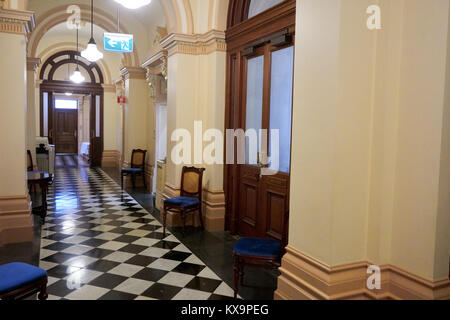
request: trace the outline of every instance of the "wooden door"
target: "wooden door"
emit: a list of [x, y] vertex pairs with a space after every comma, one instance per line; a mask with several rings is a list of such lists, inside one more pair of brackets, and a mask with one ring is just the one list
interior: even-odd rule
[[291, 132], [294, 47], [290, 44], [279, 46], [274, 46], [269, 43], [259, 47], [249, 55], [242, 57], [241, 64], [243, 68], [241, 81], [243, 93], [241, 97], [240, 107], [245, 130], [258, 132], [258, 142], [256, 146], [257, 157], [252, 159], [251, 150], [256, 148], [247, 137], [245, 147], [246, 153], [245, 164], [241, 164], [238, 176], [239, 184], [238, 223], [238, 231], [240, 235], [255, 237], [268, 237], [282, 240], [287, 222], [289, 202]]
[[90, 167], [100, 167], [102, 162], [103, 148], [103, 94], [92, 94], [91, 97], [90, 120], [90, 160]]
[[59, 109], [55, 109], [54, 112], [55, 123], [54, 121], [55, 131], [54, 138], [56, 150], [57, 153], [71, 153], [78, 154], [78, 141], [77, 137], [78, 123], [78, 114], [77, 110]]

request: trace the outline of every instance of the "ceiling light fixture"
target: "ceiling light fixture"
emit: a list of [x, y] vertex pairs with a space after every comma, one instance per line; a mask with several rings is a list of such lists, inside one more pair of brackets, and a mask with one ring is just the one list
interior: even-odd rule
[[86, 49], [85, 50], [81, 52], [81, 56], [91, 62], [95, 62], [103, 58], [103, 53], [99, 51], [96, 45], [93, 34], [93, 0], [91, 0], [91, 37], [88, 44]]
[[137, 9], [141, 7], [145, 6], [151, 3], [151, 0], [114, 0], [118, 3], [129, 9]]
[[77, 51], [75, 56], [77, 67], [76, 65], [76, 69], [70, 78], [71, 81], [78, 84], [84, 82], [85, 80], [85, 78], [81, 73], [79, 69], [78, 61], [79, 49], [79, 36], [78, 32], [79, 26], [78, 24], [76, 28], [77, 40]]

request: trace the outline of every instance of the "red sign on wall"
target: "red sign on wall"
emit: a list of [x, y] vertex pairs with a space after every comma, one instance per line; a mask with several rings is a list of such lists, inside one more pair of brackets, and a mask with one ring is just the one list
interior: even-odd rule
[[126, 97], [122, 96], [118, 96], [117, 99], [117, 103], [122, 104], [126, 103]]

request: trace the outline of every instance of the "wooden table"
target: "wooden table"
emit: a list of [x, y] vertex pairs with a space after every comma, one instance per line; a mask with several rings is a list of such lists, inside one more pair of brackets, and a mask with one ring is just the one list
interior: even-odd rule
[[41, 188], [42, 204], [40, 207], [33, 208], [33, 213], [39, 214], [43, 220], [46, 218], [47, 212], [47, 192], [49, 183], [52, 181], [52, 176], [48, 172], [40, 171], [31, 171], [27, 173], [28, 186], [30, 190], [32, 186], [37, 185]]

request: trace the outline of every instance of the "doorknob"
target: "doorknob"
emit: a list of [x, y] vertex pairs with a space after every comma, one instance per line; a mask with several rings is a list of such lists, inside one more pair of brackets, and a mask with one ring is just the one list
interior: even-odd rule
[[77, 138], [77, 130], [75, 130], [74, 133], [74, 137]]

